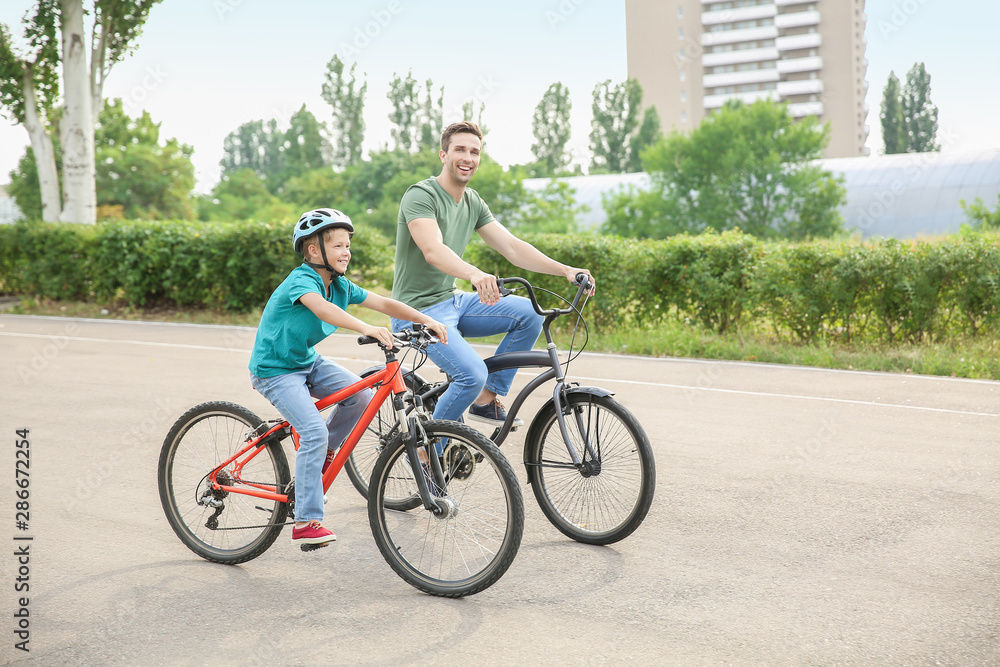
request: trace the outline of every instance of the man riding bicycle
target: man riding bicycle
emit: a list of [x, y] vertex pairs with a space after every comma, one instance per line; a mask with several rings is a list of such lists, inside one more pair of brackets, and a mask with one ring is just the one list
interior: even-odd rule
[[[429, 347], [428, 355], [436, 365], [454, 379], [436, 403], [434, 419], [460, 420], [467, 408], [471, 419], [499, 426], [506, 420], [506, 410], [496, 397], [508, 394], [516, 368], [487, 374], [484, 362], [463, 336], [480, 337], [505, 333], [496, 353], [530, 350], [541, 332], [542, 317], [536, 314], [529, 300], [519, 296], [500, 299], [495, 277], [461, 259], [474, 230], [491, 247], [520, 269], [564, 277], [572, 283], [578, 273], [590, 271], [559, 263], [511, 233], [495, 220], [484, 200], [467, 185], [479, 166], [482, 149], [482, 132], [474, 122], [462, 122], [449, 125], [442, 134], [440, 156], [442, 163], [441, 173], [411, 186], [402, 197], [397, 223], [393, 298], [448, 327], [450, 345]], [[476, 292], [466, 293], [456, 288], [456, 277], [469, 281]], [[391, 323], [394, 332], [410, 326], [411, 322], [392, 318]]]

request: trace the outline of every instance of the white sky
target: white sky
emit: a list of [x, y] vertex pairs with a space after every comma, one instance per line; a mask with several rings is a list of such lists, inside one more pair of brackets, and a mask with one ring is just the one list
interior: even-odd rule
[[[436, 0], [395, 0], [359, 1], [287, 0], [279, 5], [258, 0], [168, 0], [154, 7], [136, 52], [114, 68], [104, 91], [107, 97], [123, 97], [133, 112], [146, 108], [161, 126], [161, 138], [174, 137], [193, 146], [199, 191], [208, 191], [217, 180], [224, 137], [247, 120], [277, 118], [281, 124], [304, 103], [322, 122], [329, 119], [329, 106], [319, 97], [327, 62], [336, 53], [367, 76], [365, 150], [390, 143], [387, 94], [393, 74], [411, 73], [421, 83], [428, 78], [445, 87], [446, 121], [456, 119], [463, 101], [473, 96], [485, 104], [484, 123], [489, 129], [486, 151], [505, 166], [531, 160], [531, 115], [546, 88], [557, 80], [570, 88], [573, 104], [571, 148], [577, 161], [586, 166], [592, 89], [602, 80], [623, 81], [627, 75], [624, 0], [510, 0], [503, 2]], [[869, 145], [874, 155], [881, 151], [878, 116], [882, 89], [891, 68], [902, 79], [913, 62], [924, 61], [932, 79], [932, 100], [939, 108], [939, 139], [946, 152], [1000, 147], [1000, 129], [995, 110], [1000, 107], [1000, 51], [996, 44], [1000, 4], [981, 0], [868, 0]], [[0, 183], [5, 182], [27, 144], [27, 131], [0, 118]], [[6, 0], [0, 7], [0, 19], [20, 39], [22, 15], [34, 4], [26, 0]]]

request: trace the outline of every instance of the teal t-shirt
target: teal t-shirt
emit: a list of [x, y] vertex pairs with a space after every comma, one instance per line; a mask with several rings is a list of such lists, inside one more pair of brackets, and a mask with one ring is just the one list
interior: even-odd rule
[[444, 244], [461, 257], [464, 253], [474, 231], [495, 220], [487, 205], [475, 190], [467, 188], [460, 202], [456, 202], [438, 182], [436, 178], [432, 177], [408, 187], [402, 198], [397, 223], [394, 278], [392, 296], [396, 300], [420, 310], [444, 301], [456, 292], [455, 278], [431, 266], [425, 259], [409, 232], [408, 223], [417, 218], [428, 218], [436, 220], [441, 231]]
[[343, 310], [350, 304], [360, 304], [368, 297], [368, 292], [344, 277], [333, 280], [331, 293], [328, 298], [321, 276], [308, 265], [303, 264], [292, 271], [275, 290], [265, 306], [257, 332], [249, 366], [251, 372], [258, 377], [266, 378], [308, 368], [318, 356], [314, 346], [334, 332], [338, 328], [321, 320], [298, 300], [309, 292], [316, 292]]

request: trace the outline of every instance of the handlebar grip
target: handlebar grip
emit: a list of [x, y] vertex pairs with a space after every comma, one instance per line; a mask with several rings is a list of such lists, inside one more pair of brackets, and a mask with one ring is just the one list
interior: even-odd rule
[[379, 341], [373, 337], [367, 336], [358, 336], [357, 343], [360, 345], [377, 344]]

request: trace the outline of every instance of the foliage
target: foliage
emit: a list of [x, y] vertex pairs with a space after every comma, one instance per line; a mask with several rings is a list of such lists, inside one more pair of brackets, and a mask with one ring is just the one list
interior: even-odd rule
[[538, 169], [537, 176], [553, 176], [569, 165], [570, 156], [566, 151], [566, 145], [571, 135], [570, 115], [572, 107], [568, 88], [558, 81], [549, 86], [533, 113], [532, 130], [535, 140], [531, 147]]
[[59, 96], [58, 68], [60, 60], [59, 41], [57, 32], [58, 2], [54, 0], [40, 0], [35, 6], [35, 15], [25, 15], [24, 35], [29, 47], [29, 54], [18, 55], [11, 40], [10, 31], [6, 25], [0, 23], [0, 114], [18, 124], [25, 124], [26, 118], [25, 81], [31, 82], [31, 91], [38, 115], [44, 120], [48, 118]]
[[592, 153], [590, 169], [591, 173], [624, 173], [631, 162], [630, 150], [631, 146], [630, 137], [638, 125], [638, 114], [641, 106], [642, 92], [640, 84], [633, 78], [619, 84], [612, 84], [610, 79], [594, 87], [592, 109], [593, 114], [590, 137], [590, 146]]
[[328, 152], [327, 145], [322, 135], [322, 126], [304, 104], [290, 119], [288, 130], [281, 130], [276, 119], [250, 121], [241, 125], [224, 139], [224, 153], [220, 163], [224, 177], [235, 172], [246, 169], [252, 170], [264, 183], [269, 192], [276, 193], [291, 178], [326, 165], [324, 154]]
[[645, 195], [626, 190], [605, 200], [608, 217], [604, 230], [615, 234], [662, 238], [675, 234], [737, 228], [760, 238], [782, 237], [800, 239], [827, 236], [838, 232], [842, 225], [837, 207], [844, 201], [845, 191], [832, 174], [808, 162], [821, 156], [828, 139], [828, 127], [821, 127], [813, 117], [794, 122], [784, 106], [761, 100], [749, 106], [733, 100], [708, 117], [690, 134], [673, 133], [645, 151], [642, 159], [653, 185]]
[[190, 159], [194, 149], [172, 138], [161, 144], [159, 137], [160, 124], [153, 122], [148, 112], [143, 111], [141, 118], [132, 119], [124, 112], [122, 101], [116, 98], [106, 105], [99, 117], [95, 133], [97, 173], [97, 204], [103, 207], [120, 207], [120, 214], [126, 218], [167, 219], [190, 218], [193, 212], [189, 195], [195, 184], [194, 169]]
[[906, 132], [906, 124], [903, 112], [900, 83], [894, 72], [890, 71], [886, 85], [884, 89], [880, 114], [881, 129], [885, 147], [885, 154], [895, 154], [907, 152], [908, 138]]
[[[587, 309], [593, 330], [607, 332], [681, 321], [718, 332], [754, 330], [766, 323], [777, 337], [790, 336], [806, 344], [816, 342], [889, 345], [944, 344], [957, 339], [1000, 337], [1000, 234], [963, 235], [936, 242], [824, 240], [801, 243], [764, 241], [735, 230], [644, 241], [592, 234], [521, 234], [541, 251], [567, 264], [590, 268], [598, 278], [598, 293]], [[261, 307], [277, 283], [300, 261], [290, 248], [289, 222], [233, 222], [115, 221], [96, 225], [22, 223], [0, 226], [0, 292], [61, 299], [90, 299], [139, 305], [176, 304], [244, 311]], [[383, 284], [391, 279], [391, 242], [369, 225], [360, 225], [352, 247], [351, 278], [366, 285]], [[569, 288], [564, 278], [520, 271], [478, 239], [468, 247], [464, 258], [483, 269], [500, 275], [524, 275], [540, 286], [565, 295]]]
[[270, 221], [286, 220], [290, 225], [299, 215], [294, 208], [269, 192], [263, 180], [252, 169], [244, 169], [225, 174], [213, 190], [211, 197], [202, 199], [198, 205], [198, 219], [206, 221], [245, 220]]
[[332, 158], [331, 163], [334, 167], [344, 168], [362, 160], [362, 145], [366, 128], [363, 114], [367, 84], [366, 80], [360, 87], [356, 88], [357, 79], [355, 75], [356, 62], [352, 64], [349, 73], [349, 80], [344, 74], [344, 62], [335, 54], [328, 63], [324, 82], [322, 86], [322, 97], [332, 108], [332, 121], [330, 126]]
[[880, 117], [886, 154], [934, 152], [940, 150], [940, 146], [936, 143], [936, 135], [938, 128], [938, 109], [930, 100], [930, 76], [926, 71], [923, 63], [915, 63], [907, 73], [905, 83], [901, 89], [898, 79], [892, 71], [884, 89]]
[[959, 203], [970, 223], [974, 227], [984, 229], [996, 229], [1000, 230], [1000, 194], [998, 194], [997, 208], [992, 211], [985, 205], [981, 198], [976, 198], [970, 205], [964, 200], [960, 200]]
[[930, 77], [922, 62], [914, 65], [907, 74], [906, 81], [902, 91], [902, 109], [905, 120], [908, 139], [907, 152], [918, 153], [939, 151], [940, 147], [936, 142], [936, 135], [938, 128], [938, 109], [930, 100]]
[[437, 146], [442, 128], [443, 120], [443, 85], [439, 90], [438, 98], [434, 98], [433, 82], [430, 78], [426, 80], [422, 96], [411, 70], [404, 80], [394, 73], [387, 96], [393, 106], [388, 118], [392, 122], [391, 134], [396, 150], [413, 152]]
[[552, 179], [539, 194], [526, 193], [526, 202], [512, 215], [502, 221], [504, 225], [518, 232], [565, 234], [575, 234], [578, 229], [576, 216], [590, 209], [584, 205], [577, 205], [573, 188], [564, 181]]
[[[189, 194], [194, 185], [194, 168], [190, 159], [193, 149], [172, 138], [162, 143], [159, 138], [160, 124], [154, 122], [147, 111], [137, 118], [127, 116], [121, 99], [114, 99], [104, 106], [95, 125], [95, 139], [97, 204], [104, 211], [119, 209], [122, 215], [131, 218], [185, 218], [194, 215]], [[11, 183], [9, 191], [27, 220], [42, 220], [41, 196], [33, 149], [28, 147], [17, 168], [10, 173]], [[61, 144], [54, 141], [57, 172], [61, 172]], [[58, 117], [58, 108], [53, 115]]]
[[[138, 221], [113, 221], [91, 226], [71, 224], [19, 223], [0, 227], [0, 292], [64, 299], [94, 299], [102, 303], [124, 302], [139, 306], [170, 304], [244, 311], [262, 307], [275, 287], [302, 259], [291, 248], [290, 224], [279, 222], [246, 223], [242, 222]], [[385, 283], [391, 273], [391, 256], [386, 239], [371, 230], [359, 230], [352, 245], [351, 279], [365, 285]]]
[[636, 134], [630, 138], [629, 161], [626, 171], [634, 173], [642, 171], [641, 154], [647, 147], [655, 144], [662, 136], [660, 119], [655, 107], [648, 107], [644, 112], [642, 121]]

